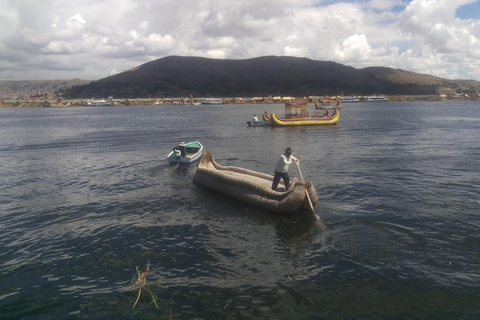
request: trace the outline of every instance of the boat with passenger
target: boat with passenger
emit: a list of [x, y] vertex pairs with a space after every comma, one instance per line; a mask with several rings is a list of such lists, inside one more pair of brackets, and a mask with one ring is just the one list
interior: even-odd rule
[[269, 119], [267, 111], [265, 111], [262, 117], [262, 121], [258, 121], [258, 118], [257, 121], [247, 121], [247, 126], [251, 127], [255, 127], [259, 126], [260, 127], [271, 126], [272, 123], [270, 117]]
[[325, 110], [321, 109], [317, 109], [311, 113], [309, 113], [307, 103], [298, 103], [285, 103], [285, 117], [281, 118], [276, 116], [275, 113], [271, 113], [272, 126], [298, 126], [321, 125], [333, 125], [338, 123], [340, 115], [337, 107], [333, 107], [333, 112], [331, 113], [329, 109]]
[[203, 154], [204, 148], [202, 144], [198, 141], [188, 142], [189, 143], [180, 142], [178, 146], [174, 147], [172, 151], [167, 155], [167, 161], [171, 164], [189, 164], [195, 162], [200, 159]]
[[203, 105], [218, 105], [223, 104], [223, 100], [218, 98], [206, 98], [204, 99], [203, 99], [199, 102]]
[[231, 197], [244, 202], [275, 212], [293, 212], [301, 209], [306, 210], [311, 209], [308, 199], [309, 196], [313, 206], [317, 204], [318, 200], [318, 196], [316, 191], [311, 182], [298, 180], [297, 178], [293, 178], [287, 191], [282, 183], [279, 184], [284, 188], [280, 191], [272, 190], [273, 176], [271, 175], [235, 166], [223, 166], [215, 162], [212, 152], [208, 149], [202, 157], [196, 168], [192, 182], [196, 185]]

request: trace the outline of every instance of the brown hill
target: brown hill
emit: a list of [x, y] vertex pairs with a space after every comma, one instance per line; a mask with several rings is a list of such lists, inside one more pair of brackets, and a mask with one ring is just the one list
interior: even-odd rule
[[374, 67], [358, 69], [333, 62], [317, 61], [305, 58], [268, 56], [250, 59], [239, 60], [170, 56], [147, 63], [127, 71], [65, 91], [66, 96], [72, 98], [103, 97], [112, 96], [116, 98], [200, 96], [218, 96], [222, 97], [284, 95], [298, 96], [313, 95], [368, 95], [372, 94], [407, 95], [430, 95], [469, 90], [474, 91], [480, 89], [480, 82], [472, 81], [449, 80], [392, 68]]
[[92, 81], [90, 80], [71, 79], [73, 80], [34, 80], [4, 81], [0, 81], [0, 99], [26, 98], [42, 98], [53, 97], [57, 92], [69, 89], [73, 87], [90, 83]]

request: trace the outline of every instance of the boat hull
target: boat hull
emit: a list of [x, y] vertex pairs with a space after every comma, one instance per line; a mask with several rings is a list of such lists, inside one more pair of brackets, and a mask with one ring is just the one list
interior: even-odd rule
[[283, 118], [279, 118], [272, 112], [271, 118], [272, 122], [272, 126], [302, 126], [325, 125], [334, 125], [338, 123], [340, 115], [338, 110], [336, 110], [333, 116], [328, 118], [318, 117], [319, 118], [311, 117], [304, 117], [296, 119], [295, 118], [289, 119]]
[[271, 122], [271, 120], [269, 116], [268, 115], [267, 111], [265, 111], [262, 117], [263, 119], [263, 121], [267, 121]]
[[260, 127], [271, 126], [271, 121], [262, 121], [256, 122], [248, 121], [246, 122], [248, 127]]
[[194, 142], [190, 142], [185, 145], [186, 151], [186, 152], [185, 156], [183, 156], [177, 157], [174, 152], [175, 151], [170, 152], [167, 157], [167, 161], [171, 164], [190, 164], [195, 162], [199, 160], [202, 156], [204, 151], [204, 147], [201, 143], [197, 141], [192, 141]]
[[318, 201], [318, 196], [313, 186], [310, 182], [302, 182], [294, 178], [288, 190], [283, 192], [272, 190], [271, 187], [274, 176], [238, 167], [228, 166], [221, 166], [214, 161], [212, 153], [208, 149], [202, 157], [195, 171], [193, 179], [193, 183], [197, 185], [231, 197], [244, 202], [275, 212], [293, 212], [299, 210], [309, 210], [310, 206], [306, 193], [308, 193], [314, 207]]

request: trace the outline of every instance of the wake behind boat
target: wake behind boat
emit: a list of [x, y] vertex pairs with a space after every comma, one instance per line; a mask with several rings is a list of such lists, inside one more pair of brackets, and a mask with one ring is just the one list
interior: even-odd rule
[[289, 189], [284, 192], [272, 190], [273, 176], [239, 167], [229, 166], [222, 166], [215, 162], [211, 151], [207, 150], [198, 164], [194, 174], [193, 183], [214, 191], [271, 211], [278, 212], [293, 212], [301, 209], [310, 210], [310, 205], [307, 197], [309, 196], [314, 207], [318, 201], [317, 192], [311, 183], [307, 181], [304, 182], [294, 178], [290, 184]]
[[181, 142], [178, 146], [173, 148], [173, 152], [172, 150], [167, 157], [167, 161], [171, 164], [189, 164], [194, 162], [200, 159], [203, 153], [203, 145], [198, 141], [194, 141], [187, 143]]

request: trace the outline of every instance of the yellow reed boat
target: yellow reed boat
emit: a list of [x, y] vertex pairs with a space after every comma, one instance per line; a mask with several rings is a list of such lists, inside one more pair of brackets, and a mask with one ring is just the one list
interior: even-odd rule
[[330, 111], [327, 110], [317, 109], [311, 113], [308, 112], [308, 103], [285, 103], [285, 117], [282, 118], [278, 117], [273, 112], [271, 115], [272, 126], [299, 126], [322, 125], [333, 125], [338, 123], [340, 116], [338, 108], [333, 108], [333, 114], [330, 114]]

